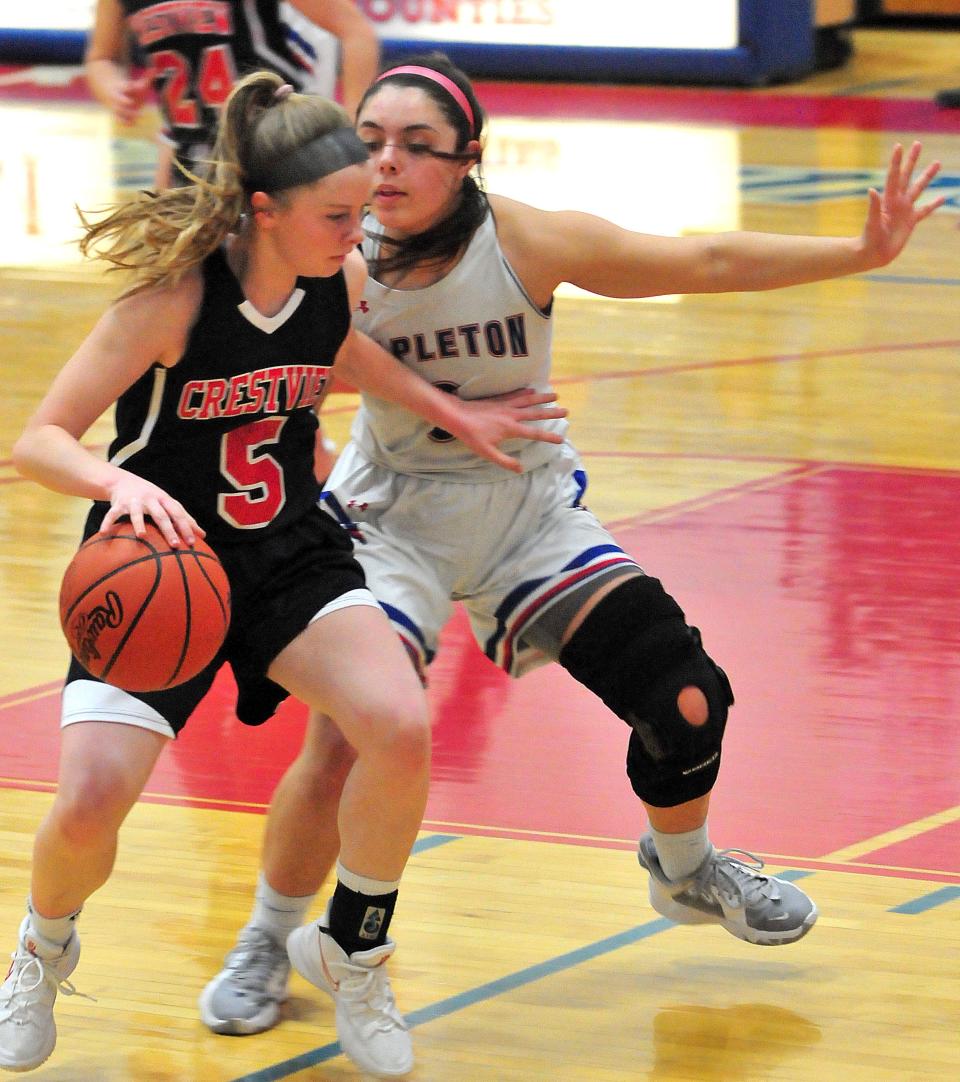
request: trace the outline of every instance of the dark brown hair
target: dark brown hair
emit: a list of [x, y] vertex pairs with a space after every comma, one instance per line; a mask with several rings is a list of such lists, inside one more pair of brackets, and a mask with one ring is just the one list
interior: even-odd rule
[[[402, 273], [417, 266], [448, 263], [467, 245], [487, 214], [488, 204], [482, 185], [481, 159], [486, 117], [468, 77], [442, 53], [409, 56], [384, 66], [380, 76], [366, 91], [358, 106], [358, 118], [367, 102], [374, 97], [384, 85], [414, 86], [428, 95], [456, 132], [455, 153], [461, 154], [472, 139], [481, 143], [481, 151], [475, 156], [479, 177], [466, 176], [462, 182], [461, 196], [450, 215], [423, 232], [397, 240], [373, 234], [379, 241], [380, 252], [370, 266], [370, 272], [375, 279], [386, 273]], [[473, 116], [472, 124], [460, 104], [442, 85], [428, 77], [406, 72], [391, 73], [393, 69], [413, 66], [430, 69], [450, 80], [460, 89], [470, 106]], [[382, 250], [385, 245], [390, 249], [385, 255]]]

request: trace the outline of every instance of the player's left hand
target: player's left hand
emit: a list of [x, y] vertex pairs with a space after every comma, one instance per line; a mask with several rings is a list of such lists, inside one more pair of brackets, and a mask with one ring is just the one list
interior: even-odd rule
[[946, 201], [943, 195], [920, 207], [917, 202], [941, 168], [940, 161], [935, 161], [926, 166], [917, 178], [913, 177], [922, 148], [921, 142], [914, 142], [906, 154], [901, 144], [897, 144], [892, 151], [883, 192], [870, 188], [868, 214], [861, 241], [870, 263], [874, 266], [882, 266], [892, 261], [904, 247], [917, 224], [929, 216]]

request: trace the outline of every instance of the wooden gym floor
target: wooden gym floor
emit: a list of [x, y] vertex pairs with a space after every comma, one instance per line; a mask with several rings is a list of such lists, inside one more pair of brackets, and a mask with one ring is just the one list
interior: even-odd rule
[[[621, 769], [626, 731], [556, 667], [511, 683], [481, 657], [456, 618], [431, 676], [436, 720], [435, 774], [426, 823], [406, 877], [395, 925], [394, 988], [414, 1027], [418, 1082], [781, 1082], [893, 1082], [960, 1077], [960, 736], [960, 530], [960, 235], [960, 114], [935, 109], [932, 94], [960, 82], [960, 35], [934, 32], [861, 31], [846, 67], [767, 92], [486, 85], [483, 96], [494, 114], [486, 169], [489, 187], [544, 206], [578, 206], [655, 233], [744, 228], [790, 232], [855, 233], [893, 141], [919, 139], [945, 166], [938, 188], [950, 197], [891, 268], [842, 281], [764, 294], [619, 303], [566, 292], [558, 301], [556, 381], [591, 476], [589, 502], [648, 570], [664, 579], [732, 677], [737, 695], [710, 824], [717, 845], [748, 848], [811, 891], [822, 915], [805, 941], [775, 952], [745, 945], [718, 929], [676, 928], [653, 913], [632, 851], [644, 824]], [[330, 1004], [297, 977], [280, 1027], [256, 1038], [216, 1038], [199, 1023], [195, 999], [248, 915], [264, 811], [273, 786], [297, 745], [304, 715], [291, 703], [262, 731], [238, 727], [224, 681], [162, 761], [125, 831], [116, 873], [83, 914], [84, 955], [74, 983], [98, 1001], [60, 998], [58, 1050], [35, 1077], [50, 1082], [316, 1082], [357, 1077], [337, 1047]], [[9, 448], [43, 389], [108, 301], [113, 287], [72, 253], [74, 202], [88, 208], [150, 178], [149, 124], [122, 132], [84, 98], [76, 71], [0, 71], [0, 188], [7, 224], [0, 262], [0, 329], [6, 392], [0, 400], [0, 571], [5, 611], [0, 631], [0, 930], [11, 950], [28, 886], [31, 839], [56, 778], [58, 690], [66, 659], [54, 609], [60, 575], [75, 545], [84, 507], [17, 478]], [[339, 397], [326, 407], [327, 431], [343, 443], [355, 401]], [[106, 418], [89, 437], [101, 446], [110, 434]]]

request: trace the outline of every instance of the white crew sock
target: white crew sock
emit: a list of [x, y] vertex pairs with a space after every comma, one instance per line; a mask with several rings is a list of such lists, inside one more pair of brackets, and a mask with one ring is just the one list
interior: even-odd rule
[[379, 881], [357, 875], [344, 867], [338, 859], [336, 867], [337, 880], [346, 888], [354, 893], [373, 896], [380, 896], [392, 893], [399, 889], [400, 880], [392, 881]]
[[38, 940], [42, 951], [44, 955], [52, 952], [61, 953], [73, 934], [74, 928], [82, 907], [64, 917], [54, 918], [47, 918], [38, 913], [33, 906], [32, 900], [28, 899], [27, 906], [30, 919], [30, 927]]
[[277, 943], [281, 945], [285, 944], [287, 936], [296, 928], [305, 923], [308, 912], [315, 898], [314, 894], [293, 897], [282, 894], [273, 889], [267, 881], [264, 874], [260, 872], [256, 891], [254, 908], [249, 924], [258, 928], [267, 933]]
[[705, 822], [699, 829], [683, 833], [665, 833], [649, 828], [661, 866], [666, 876], [672, 881], [679, 881], [693, 874], [701, 865], [712, 850]]

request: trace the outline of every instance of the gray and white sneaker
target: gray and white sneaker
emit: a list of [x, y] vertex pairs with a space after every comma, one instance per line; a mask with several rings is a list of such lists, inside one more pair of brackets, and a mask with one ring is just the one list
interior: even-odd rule
[[270, 1029], [279, 1022], [280, 1004], [286, 1000], [290, 965], [284, 945], [276, 942], [262, 929], [249, 925], [240, 930], [236, 944], [227, 955], [222, 971], [206, 985], [199, 999], [202, 1021], [215, 1033], [234, 1035], [250, 1035]]
[[816, 905], [805, 893], [787, 881], [760, 874], [764, 863], [750, 853], [737, 849], [714, 850], [691, 876], [676, 882], [669, 880], [663, 872], [652, 837], [647, 835], [639, 840], [638, 861], [650, 874], [649, 891], [651, 905], [661, 915], [681, 924], [719, 924], [736, 937], [757, 945], [777, 945], [793, 942], [801, 938], [813, 927], [818, 915]]
[[334, 999], [336, 1028], [342, 1049], [361, 1071], [378, 1078], [398, 1078], [410, 1073], [414, 1063], [412, 1045], [407, 1024], [397, 1008], [386, 971], [385, 962], [395, 950], [396, 943], [388, 936], [385, 945], [348, 955], [330, 935], [324, 918], [320, 923], [314, 922], [294, 930], [287, 939], [287, 949], [294, 968], [310, 982], [328, 993]]
[[27, 915], [21, 924], [18, 944], [7, 976], [0, 990], [0, 1068], [11, 1071], [24, 1072], [40, 1066], [54, 1051], [57, 1035], [52, 1008], [59, 990], [66, 995], [78, 994], [68, 978], [76, 968], [80, 951], [79, 937], [75, 931], [63, 949], [39, 939], [30, 929], [30, 919]]

